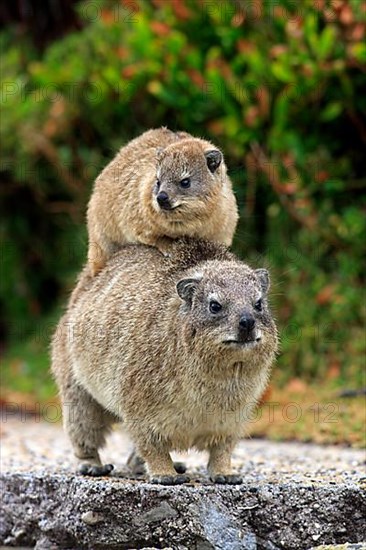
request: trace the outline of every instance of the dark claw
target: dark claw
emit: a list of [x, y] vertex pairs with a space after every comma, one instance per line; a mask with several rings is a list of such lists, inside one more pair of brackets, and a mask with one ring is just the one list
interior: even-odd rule
[[89, 475], [93, 477], [99, 477], [103, 475], [103, 467], [98, 466], [94, 466], [90, 468]]
[[80, 466], [79, 470], [80, 474], [88, 476], [97, 477], [106, 476], [110, 474], [110, 473], [114, 468], [113, 464], [108, 464], [100, 466], [93, 465], [85, 463]]
[[83, 475], [87, 475], [89, 474], [90, 466], [89, 464], [83, 463], [85, 464], [81, 464], [78, 469], [79, 473]]
[[177, 476], [169, 475], [164, 475], [160, 476], [155, 476], [150, 479], [150, 482], [155, 484], [168, 485], [176, 485], [186, 483], [190, 481], [190, 477], [187, 475], [175, 475]]
[[190, 476], [185, 474], [180, 474], [182, 475], [177, 475], [175, 479], [176, 479], [176, 484], [190, 483]]
[[215, 483], [218, 484], [226, 484], [235, 485], [242, 484], [243, 482], [243, 478], [239, 475], [233, 474], [227, 475], [220, 474], [216, 475], [210, 476], [210, 480]]
[[210, 476], [210, 480], [214, 482], [214, 483], [221, 484], [225, 484], [225, 476], [221, 475], [217, 475], [215, 476]]
[[174, 462], [174, 467], [177, 473], [179, 474], [183, 474], [186, 472], [187, 468], [185, 463], [181, 462]]

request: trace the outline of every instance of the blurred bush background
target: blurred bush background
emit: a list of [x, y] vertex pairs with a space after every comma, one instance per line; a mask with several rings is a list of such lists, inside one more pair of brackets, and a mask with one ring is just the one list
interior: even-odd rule
[[[56, 393], [48, 371], [48, 341], [86, 255], [85, 209], [95, 177], [124, 143], [148, 128], [164, 125], [210, 139], [224, 150], [240, 208], [240, 224], [233, 249], [253, 265], [270, 267], [273, 280], [273, 305], [280, 329], [282, 348], [274, 376], [275, 386], [305, 396], [308, 387], [317, 388], [311, 399], [332, 397], [338, 389], [358, 389], [365, 385], [364, 282], [365, 205], [366, 89], [366, 4], [365, 0], [199, 0], [45, 1], [37, 10], [30, 0], [1, 6], [2, 95], [1, 142], [1, 322], [2, 382], [6, 392], [30, 393], [43, 400]], [[348, 435], [362, 430], [358, 404], [353, 412], [356, 424], [338, 439], [359, 441], [358, 435]]]

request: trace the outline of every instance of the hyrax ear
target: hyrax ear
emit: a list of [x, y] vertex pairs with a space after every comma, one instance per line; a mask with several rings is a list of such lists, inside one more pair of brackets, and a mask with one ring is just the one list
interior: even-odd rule
[[181, 279], [176, 285], [176, 289], [178, 294], [181, 299], [191, 305], [192, 301], [193, 295], [202, 279], [202, 275], [198, 274], [196, 277], [192, 278]]
[[270, 285], [270, 281], [269, 272], [265, 269], [256, 269], [255, 272], [259, 280], [263, 293], [267, 293], [269, 289]]
[[209, 150], [204, 153], [206, 158], [207, 166], [211, 173], [214, 173], [220, 165], [222, 161], [223, 157], [221, 152], [218, 150]]

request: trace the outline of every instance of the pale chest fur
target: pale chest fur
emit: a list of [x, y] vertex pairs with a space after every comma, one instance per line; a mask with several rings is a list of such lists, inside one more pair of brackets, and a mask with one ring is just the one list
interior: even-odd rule
[[203, 376], [185, 377], [169, 404], [157, 408], [151, 418], [154, 431], [163, 433], [171, 442], [173, 448], [182, 450], [192, 448], [205, 449], [209, 444], [231, 435], [236, 438], [245, 435], [245, 427], [259, 397], [266, 385], [268, 374], [268, 368], [246, 369], [243, 363], [229, 367], [227, 375], [215, 376], [214, 371], [210, 378]]

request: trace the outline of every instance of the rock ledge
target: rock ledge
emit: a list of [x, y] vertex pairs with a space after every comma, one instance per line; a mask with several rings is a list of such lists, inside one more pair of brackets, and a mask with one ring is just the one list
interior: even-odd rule
[[[234, 465], [246, 476], [243, 486], [213, 486], [204, 474], [204, 458], [198, 454], [186, 457], [193, 481], [185, 486], [165, 487], [155, 486], [142, 481], [126, 479], [126, 472], [121, 465], [111, 477], [96, 479], [74, 475], [68, 460], [70, 456], [67, 443], [59, 427], [41, 424], [23, 425], [13, 421], [3, 426], [0, 529], [0, 543], [9, 546], [35, 546], [36, 550], [69, 549], [115, 550], [149, 548], [246, 550], [307, 549], [318, 546], [366, 540], [365, 516], [366, 512], [364, 453], [356, 450], [295, 444], [282, 444], [251, 440], [241, 442], [234, 456]], [[123, 464], [129, 445], [124, 436], [115, 432], [105, 453], [107, 459]]]

